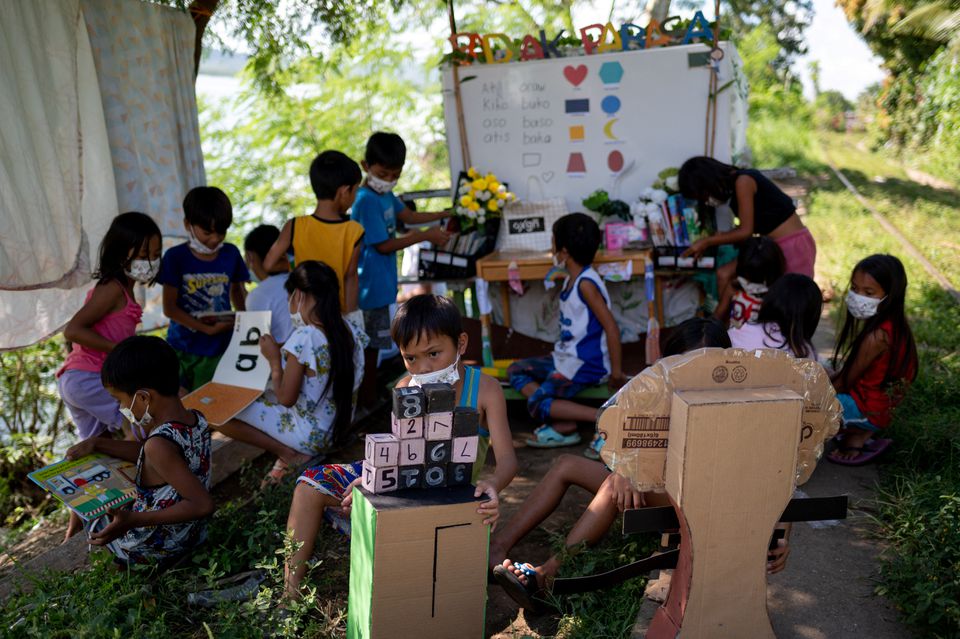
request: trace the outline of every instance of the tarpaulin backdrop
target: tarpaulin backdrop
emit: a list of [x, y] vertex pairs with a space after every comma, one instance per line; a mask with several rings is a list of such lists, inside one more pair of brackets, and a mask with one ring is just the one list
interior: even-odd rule
[[181, 201], [188, 189], [205, 183], [194, 89], [193, 61], [195, 25], [186, 13], [134, 0], [13, 0], [4, 3], [4, 16], [0, 23], [0, 350], [34, 343], [61, 328], [82, 303], [96, 265], [98, 246], [112, 218], [121, 211], [138, 210], [153, 216], [165, 237], [183, 235]]

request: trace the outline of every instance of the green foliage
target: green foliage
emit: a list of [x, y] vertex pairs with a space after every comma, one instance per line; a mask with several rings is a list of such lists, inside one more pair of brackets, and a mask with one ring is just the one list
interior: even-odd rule
[[[611, 589], [567, 596], [555, 601], [563, 613], [556, 635], [558, 639], [611, 639], [629, 636], [643, 600], [646, 579], [636, 578]], [[554, 545], [563, 562], [563, 575], [570, 576], [598, 574], [648, 557], [657, 549], [658, 537], [653, 535], [634, 535], [626, 537], [619, 534], [611, 534], [604, 542], [592, 548], [581, 546], [565, 549], [562, 537], [557, 536]], [[618, 517], [611, 530], [620, 530], [622, 525]]]
[[747, 32], [735, 42], [743, 61], [743, 69], [750, 86], [750, 117], [784, 117], [794, 121], [806, 122], [810, 120], [812, 113], [802, 94], [802, 86], [789, 69], [778, 69], [776, 62], [783, 51], [769, 25], [761, 24]]
[[[443, 135], [439, 84], [414, 64], [412, 46], [390, 36], [398, 25], [385, 22], [370, 26], [352, 42], [335, 47], [323, 58], [303, 59], [276, 77], [285, 93], [277, 97], [263, 96], [249, 72], [241, 95], [235, 102], [218, 105], [201, 104], [201, 127], [204, 140], [208, 180], [229, 192], [235, 209], [234, 233], [241, 234], [251, 225], [265, 221], [275, 223], [292, 216], [310, 214], [316, 202], [309, 184], [308, 167], [315, 155], [326, 149], [337, 149], [360, 161], [368, 136], [376, 130], [400, 131], [409, 145], [402, 181], [404, 190], [448, 185], [446, 147]], [[239, 114], [239, 122], [233, 122], [226, 116], [230, 111]]]
[[831, 90], [819, 93], [814, 101], [815, 117], [816, 124], [820, 127], [842, 132], [846, 129], [845, 118], [846, 113], [853, 110], [854, 106], [840, 91]]
[[[173, 637], [295, 637], [318, 638], [344, 635], [348, 563], [342, 558], [348, 555], [347, 539], [326, 529], [319, 536], [316, 555], [321, 558], [313, 564], [308, 580], [312, 587], [300, 604], [292, 604], [282, 610], [277, 604], [283, 581], [283, 556], [292, 548], [282, 534], [292, 491], [287, 484], [261, 495], [249, 505], [231, 503], [221, 508], [211, 519], [208, 543], [183, 564], [160, 575], [148, 569], [118, 570], [107, 552], [94, 554], [90, 569], [71, 574], [49, 574], [38, 580], [30, 593], [11, 596], [0, 609], [0, 624], [5, 630], [4, 637], [141, 637], [145, 639]], [[191, 607], [186, 603], [187, 593], [216, 587], [215, 581], [227, 575], [258, 568], [266, 572], [267, 578], [256, 597], [250, 601], [222, 603], [211, 609]], [[247, 474], [246, 483], [256, 482], [257, 478]]]
[[43, 492], [36, 488], [25, 475], [45, 463], [66, 422], [64, 406], [57, 393], [54, 375], [63, 358], [63, 340], [56, 338], [22, 349], [0, 353], [0, 449], [0, 526], [16, 524], [26, 517], [35, 513], [35, 507], [47, 502]]
[[747, 133], [748, 142], [753, 155], [753, 165], [760, 167], [792, 167], [803, 173], [812, 173], [821, 168], [819, 164], [811, 159], [813, 140], [811, 130], [806, 127], [798, 127], [788, 118], [760, 115], [751, 118]]

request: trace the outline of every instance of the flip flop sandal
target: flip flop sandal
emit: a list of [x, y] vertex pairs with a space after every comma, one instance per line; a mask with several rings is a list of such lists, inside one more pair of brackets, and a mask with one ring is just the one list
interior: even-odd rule
[[581, 438], [579, 434], [575, 432], [569, 435], [563, 435], [548, 425], [542, 425], [533, 431], [534, 437], [526, 439], [526, 444], [531, 447], [538, 448], [553, 448], [571, 446], [581, 443]]
[[521, 570], [527, 578], [527, 584], [522, 583], [515, 573], [502, 565], [498, 565], [493, 568], [494, 577], [507, 594], [522, 608], [533, 611], [537, 611], [541, 605], [536, 599], [543, 594], [543, 589], [539, 587], [537, 580], [537, 574], [533, 566], [528, 563], [513, 563], [515, 567]]
[[600, 451], [605, 443], [605, 439], [598, 434], [596, 434], [588, 447], [583, 452], [584, 457], [596, 461], [600, 461]]
[[288, 464], [282, 460], [278, 458], [261, 482], [260, 488], [263, 489], [269, 486], [280, 484], [291, 472], [292, 470]]
[[[836, 451], [827, 456], [828, 461], [836, 464], [848, 466], [862, 466], [872, 461], [884, 452], [893, 441], [889, 439], [870, 439], [861, 447], [842, 446]], [[858, 452], [857, 456], [851, 459], [839, 459], [834, 456], [836, 452], [846, 453], [851, 452]]]

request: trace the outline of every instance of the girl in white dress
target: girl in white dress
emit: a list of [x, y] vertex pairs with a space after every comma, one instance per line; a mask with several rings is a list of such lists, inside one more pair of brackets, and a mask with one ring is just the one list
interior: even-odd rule
[[276, 481], [322, 452], [341, 434], [345, 432], [352, 421], [357, 389], [363, 376], [363, 350], [368, 341], [363, 329], [342, 318], [339, 300], [339, 282], [334, 270], [320, 261], [305, 261], [292, 271], [285, 285], [289, 298], [289, 309], [294, 330], [281, 348], [269, 334], [260, 339], [260, 349], [271, 365], [271, 382], [264, 394], [235, 418], [216, 428], [232, 438], [264, 449], [278, 457], [265, 482]]

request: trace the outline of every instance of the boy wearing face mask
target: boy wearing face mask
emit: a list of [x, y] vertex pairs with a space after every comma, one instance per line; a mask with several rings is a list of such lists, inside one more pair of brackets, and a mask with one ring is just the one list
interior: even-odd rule
[[363, 311], [365, 327], [371, 341], [365, 359], [367, 373], [360, 397], [375, 397], [375, 375], [379, 350], [391, 348], [390, 329], [390, 306], [395, 303], [398, 289], [397, 252], [424, 241], [443, 246], [451, 235], [437, 226], [424, 230], [414, 230], [400, 237], [396, 236], [397, 220], [409, 226], [431, 223], [449, 217], [449, 212], [431, 213], [412, 211], [393, 192], [405, 164], [406, 148], [401, 136], [393, 133], [375, 132], [368, 140], [362, 167], [367, 176], [357, 194], [350, 216], [362, 225], [366, 233], [365, 244], [359, 265], [359, 308]]
[[287, 221], [263, 262], [265, 271], [273, 272], [292, 249], [294, 266], [310, 261], [319, 261], [331, 267], [337, 275], [340, 286], [340, 308], [345, 315], [358, 309], [358, 269], [365, 229], [358, 223], [347, 218], [347, 212], [354, 202], [362, 175], [356, 162], [341, 152], [329, 149], [321, 153], [311, 163], [309, 174], [312, 188], [317, 199], [314, 213]]
[[278, 344], [282, 344], [287, 340], [293, 329], [288, 311], [288, 295], [284, 287], [290, 272], [288, 261], [282, 260], [269, 272], [264, 267], [264, 262], [271, 248], [278, 238], [280, 231], [276, 226], [263, 224], [257, 227], [246, 236], [244, 243], [245, 261], [257, 285], [247, 296], [246, 306], [249, 311], [271, 310], [270, 333]]
[[[554, 266], [566, 273], [566, 278], [559, 296], [560, 314], [560, 337], [551, 356], [525, 359], [512, 364], [508, 370], [510, 384], [526, 397], [529, 414], [543, 423], [526, 442], [531, 447], [548, 448], [574, 445], [580, 442], [576, 421], [595, 423], [597, 412], [595, 408], [573, 402], [569, 399], [585, 388], [606, 381], [611, 388], [619, 388], [626, 380], [622, 372], [620, 333], [610, 309], [610, 300], [602, 278], [591, 265], [600, 244], [600, 231], [596, 221], [582, 213], [572, 213], [559, 218], [553, 225]], [[586, 453], [598, 451], [603, 441], [596, 437]]]
[[202, 414], [185, 409], [178, 396], [179, 362], [173, 349], [159, 337], [134, 336], [118, 344], [104, 362], [101, 374], [103, 385], [120, 404], [122, 413], [129, 421], [137, 441], [124, 441], [93, 437], [68, 449], [66, 459], [75, 459], [97, 452], [137, 464], [136, 497], [131, 508], [113, 508], [106, 515], [88, 524], [88, 534], [93, 545], [106, 546], [121, 565], [146, 564], [165, 566], [171, 564], [206, 540], [208, 517], [216, 508], [210, 494], [211, 444], [210, 432]]
[[184, 224], [190, 240], [168, 250], [163, 256], [159, 280], [163, 287], [163, 313], [171, 320], [166, 339], [175, 350], [180, 364], [181, 386], [185, 393], [194, 390], [212, 379], [217, 365], [230, 340], [233, 322], [209, 316], [214, 313], [225, 313], [234, 310], [245, 311], [245, 284], [250, 278], [239, 249], [232, 244], [224, 242], [225, 235], [232, 221], [232, 206], [226, 194], [217, 187], [196, 187], [188, 192], [183, 203], [185, 217]]
[[[461, 313], [449, 299], [434, 295], [418, 295], [401, 305], [392, 323], [391, 335], [398, 345], [409, 375], [399, 381], [397, 387], [420, 386], [429, 383], [448, 383], [454, 388], [458, 405], [476, 408], [480, 417], [480, 442], [472, 479], [476, 487], [475, 496], [485, 495], [490, 498], [479, 505], [477, 512], [485, 516], [485, 524], [494, 524], [499, 516], [498, 493], [512, 481], [517, 469], [517, 465], [502, 388], [496, 380], [463, 363], [462, 358], [467, 346], [467, 334], [463, 331]], [[285, 592], [288, 597], [296, 598], [323, 519], [327, 519], [341, 532], [349, 535], [349, 509], [352, 502], [352, 488], [360, 482], [363, 460], [351, 463], [329, 464], [309, 468], [299, 477], [288, 519], [287, 529], [297, 548], [285, 566]], [[491, 445], [495, 453], [496, 463], [492, 478], [478, 479]]]

